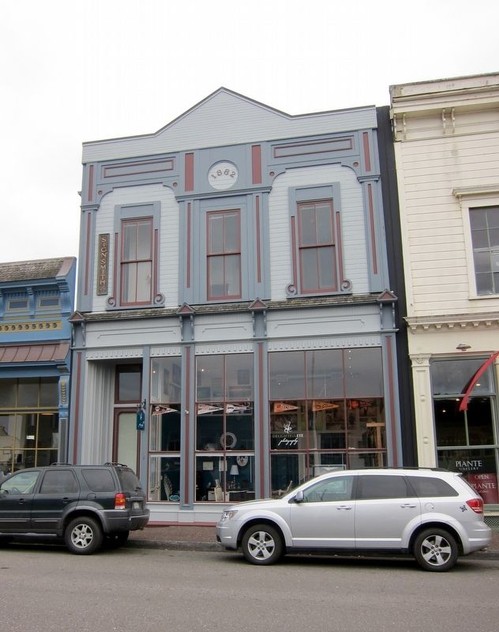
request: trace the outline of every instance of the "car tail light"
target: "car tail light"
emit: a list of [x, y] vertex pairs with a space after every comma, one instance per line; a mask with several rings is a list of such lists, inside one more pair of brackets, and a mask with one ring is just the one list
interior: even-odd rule
[[117, 493], [115, 496], [115, 509], [120, 510], [124, 510], [126, 507], [126, 497], [124, 493]]
[[476, 513], [481, 514], [483, 514], [483, 499], [481, 498], [474, 498], [467, 501], [466, 500], [467, 505]]

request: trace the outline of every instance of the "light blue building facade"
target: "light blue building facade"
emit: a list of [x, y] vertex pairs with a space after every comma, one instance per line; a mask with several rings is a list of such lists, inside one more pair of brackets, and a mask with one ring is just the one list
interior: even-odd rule
[[379, 145], [379, 113], [374, 107], [290, 116], [222, 87], [155, 134], [85, 143], [83, 147], [83, 174], [78, 293], [75, 316], [69, 460], [96, 463], [112, 460], [127, 463], [137, 470], [147, 491], [153, 523], [211, 522], [218, 518], [224, 503], [281, 494], [286, 488], [327, 469], [403, 464], [404, 459], [398, 373], [397, 293], [390, 280], [382, 183], [391, 171], [383, 167]]

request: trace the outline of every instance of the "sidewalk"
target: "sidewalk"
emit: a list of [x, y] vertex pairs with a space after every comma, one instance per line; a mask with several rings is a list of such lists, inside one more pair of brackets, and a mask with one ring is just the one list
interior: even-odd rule
[[[130, 546], [146, 548], [158, 548], [172, 550], [223, 551], [216, 539], [215, 526], [183, 525], [159, 526], [151, 525], [140, 531], [131, 531], [128, 542]], [[483, 556], [492, 559], [499, 559], [499, 530], [492, 531], [492, 541], [487, 550], [478, 552], [472, 555]]]

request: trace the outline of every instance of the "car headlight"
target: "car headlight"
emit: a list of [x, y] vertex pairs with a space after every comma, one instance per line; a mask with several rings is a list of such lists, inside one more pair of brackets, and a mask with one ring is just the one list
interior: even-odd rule
[[237, 514], [237, 510], [225, 510], [223, 513], [220, 521], [223, 522], [227, 521], [233, 518]]

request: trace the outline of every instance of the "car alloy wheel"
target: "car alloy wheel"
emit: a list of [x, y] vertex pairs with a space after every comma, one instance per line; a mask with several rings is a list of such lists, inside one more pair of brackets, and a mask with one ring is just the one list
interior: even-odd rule
[[245, 533], [241, 543], [243, 554], [247, 561], [259, 565], [268, 565], [277, 562], [283, 553], [283, 548], [281, 536], [275, 528], [269, 525], [263, 524], [258, 524], [249, 528]]
[[451, 569], [456, 563], [458, 556], [458, 546], [454, 537], [444, 529], [433, 528], [431, 529], [426, 529], [417, 536], [414, 548], [414, 555], [418, 563], [424, 570], [440, 572], [444, 572]]
[[66, 528], [64, 537], [67, 548], [73, 553], [78, 554], [91, 554], [102, 546], [103, 536], [101, 528], [97, 521], [90, 517], [84, 516], [75, 519], [70, 522]]

